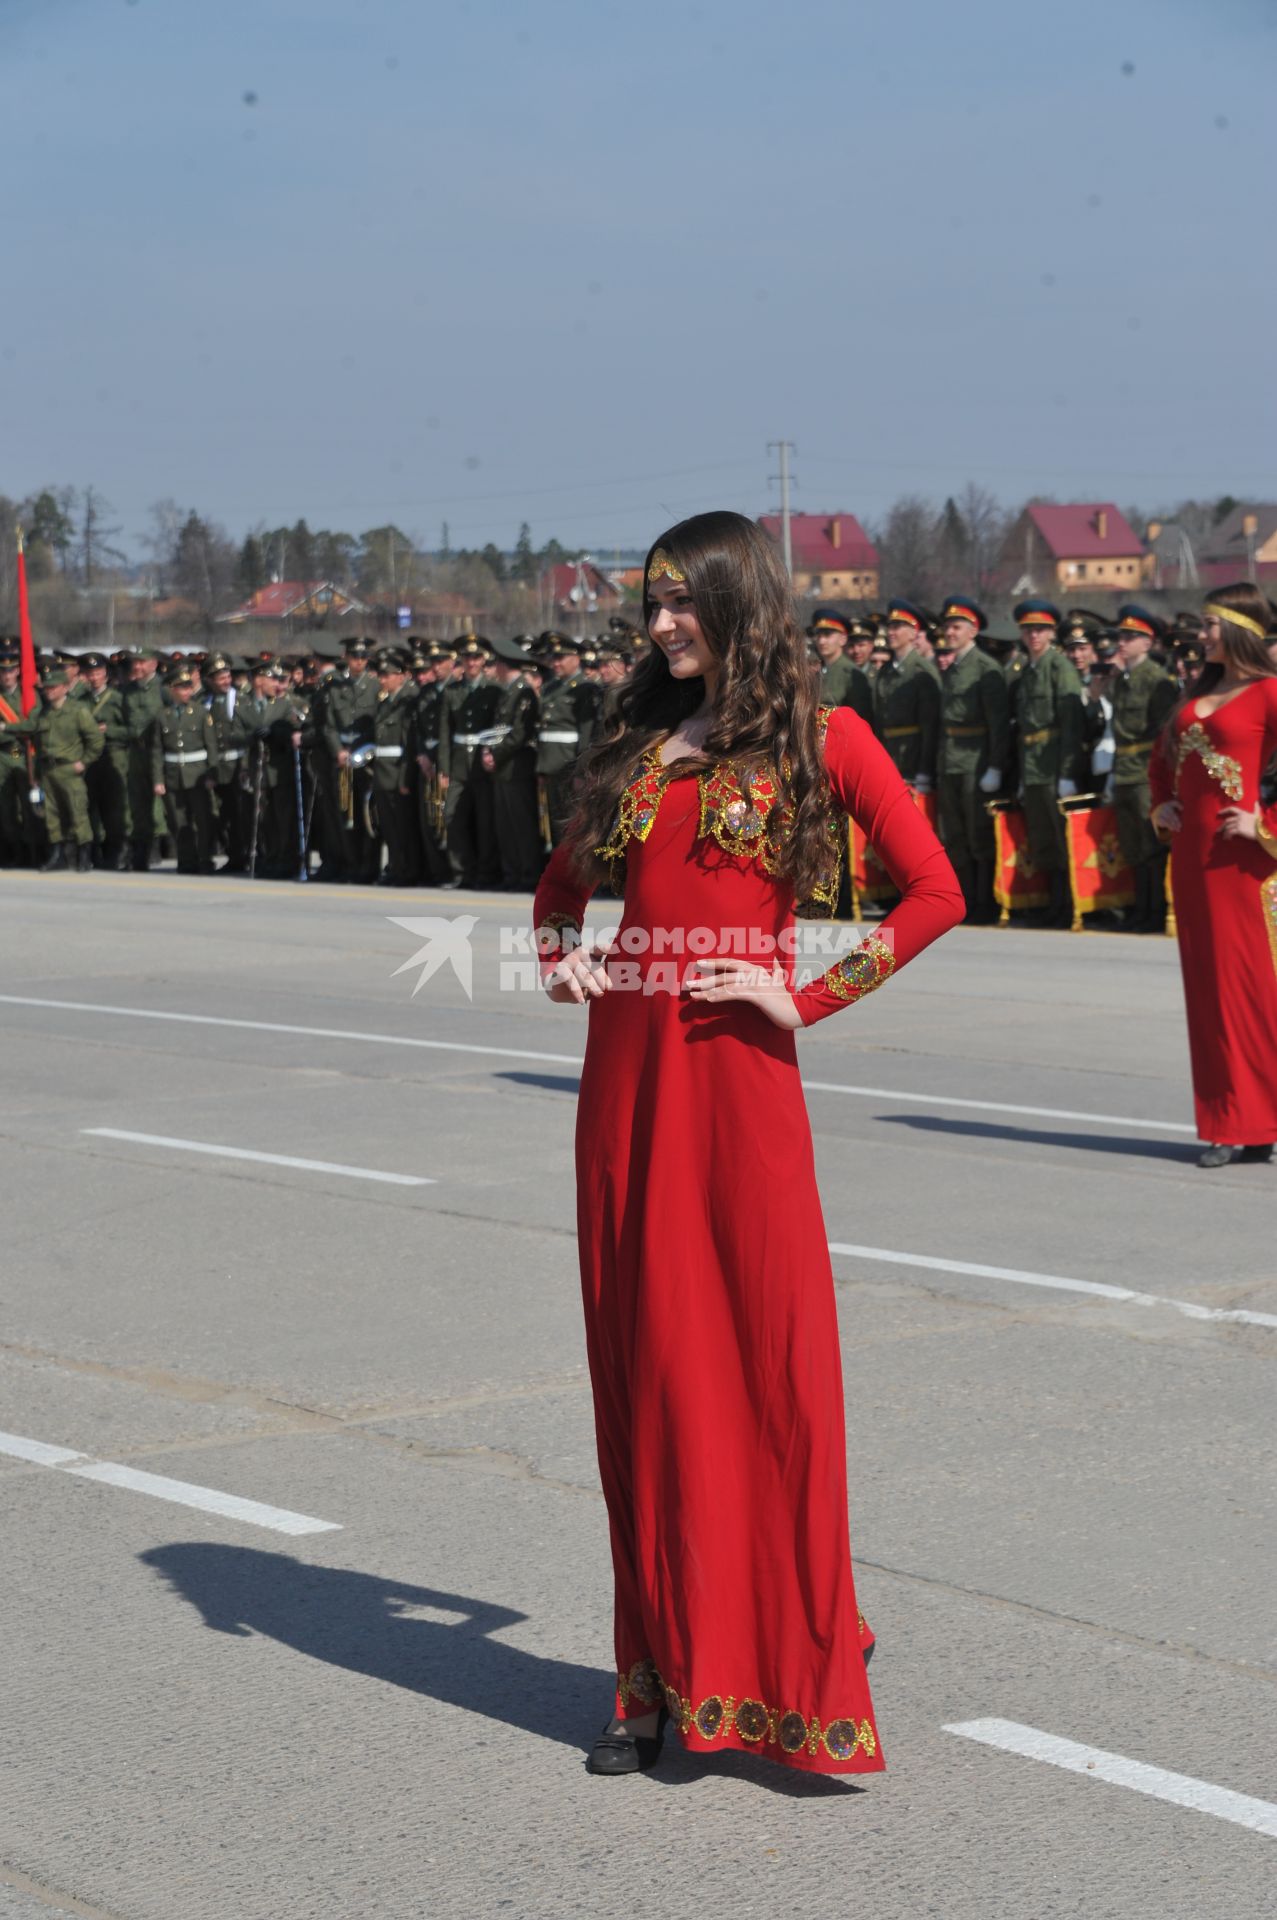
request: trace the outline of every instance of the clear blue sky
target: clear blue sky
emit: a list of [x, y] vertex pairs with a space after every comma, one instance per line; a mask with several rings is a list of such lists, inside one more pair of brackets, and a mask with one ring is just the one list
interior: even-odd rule
[[939, 498], [973, 478], [1012, 503], [1032, 491], [1160, 504], [1191, 492], [1277, 497], [1271, 206], [1277, 171], [1277, 7], [1269, 0], [1075, 0], [1067, 7], [952, 0], [426, 0], [0, 0], [0, 130], [10, 218], [0, 329], [0, 491], [92, 482], [113, 502], [133, 548], [151, 502], [169, 494], [242, 534], [256, 520], [363, 529], [391, 518], [429, 546], [447, 519], [454, 544], [511, 543], [524, 517], [535, 535], [596, 546], [642, 543], [670, 518], [716, 504], [765, 511], [771, 438], [797, 443], [798, 507], [876, 514], [907, 489]]

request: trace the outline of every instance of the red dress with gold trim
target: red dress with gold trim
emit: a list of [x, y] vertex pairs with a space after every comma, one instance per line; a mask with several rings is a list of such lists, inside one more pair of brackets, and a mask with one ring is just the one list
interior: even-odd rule
[[[786, 812], [773, 775], [681, 774], [651, 749], [625, 795], [605, 853], [624, 871], [624, 906], [611, 991], [590, 1003], [577, 1128], [579, 1248], [599, 1456], [614, 1558], [618, 1714], [639, 1717], [664, 1698], [688, 1747], [755, 1750], [794, 1768], [835, 1774], [883, 1767], [863, 1655], [872, 1637], [858, 1615], [849, 1547], [842, 1381], [832, 1273], [793, 1035], [747, 1004], [695, 1005], [670, 986], [701, 951], [772, 963], [794, 923], [793, 888], [773, 870]], [[805, 1025], [850, 1005], [963, 917], [962, 897], [947, 858], [882, 746], [850, 708], [826, 713], [825, 763], [833, 793], [877, 848], [903, 897], [876, 933], [794, 994]], [[535, 899], [537, 930], [580, 927], [588, 899], [561, 850], [551, 860]]]
[[1177, 714], [1170, 751], [1156, 751], [1149, 772], [1153, 808], [1174, 797], [1181, 803], [1182, 825], [1171, 837], [1171, 881], [1185, 994], [1198, 1133], [1203, 1140], [1242, 1146], [1277, 1142], [1277, 829], [1277, 808], [1261, 819], [1259, 840], [1218, 837], [1219, 810], [1229, 804], [1255, 810], [1263, 768], [1277, 750], [1277, 676], [1260, 679], [1203, 717], [1191, 701]]

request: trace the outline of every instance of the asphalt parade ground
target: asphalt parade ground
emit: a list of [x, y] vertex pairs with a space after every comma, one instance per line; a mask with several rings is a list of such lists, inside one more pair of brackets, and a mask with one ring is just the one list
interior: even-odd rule
[[[1193, 1920], [1270, 1916], [1277, 1855], [1274, 1382], [1277, 1365], [1277, 1166], [1197, 1170], [1178, 964], [1171, 940], [961, 929], [867, 1001], [799, 1037], [842, 1317], [854, 1550], [862, 1605], [880, 1640], [871, 1673], [889, 1771], [854, 1781], [790, 1776], [754, 1756], [689, 1757], [671, 1740], [655, 1773], [616, 1781], [587, 1776], [582, 1753], [611, 1711], [610, 1585], [577, 1294], [571, 1135], [585, 1016], [497, 981], [502, 929], [526, 926], [526, 898], [319, 889], [212, 878], [1, 875], [0, 1627], [4, 1651], [0, 1920], [414, 1920], [415, 1916], [833, 1915]], [[449, 963], [413, 994], [420, 937], [395, 919], [472, 917], [473, 1001]]]

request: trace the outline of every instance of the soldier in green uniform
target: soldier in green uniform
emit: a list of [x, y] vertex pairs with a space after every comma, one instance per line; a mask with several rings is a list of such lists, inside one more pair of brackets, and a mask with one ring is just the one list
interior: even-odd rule
[[1162, 637], [1162, 623], [1138, 605], [1127, 604], [1118, 609], [1116, 633], [1118, 668], [1110, 684], [1114, 753], [1112, 791], [1120, 849], [1134, 874], [1136, 898], [1133, 910], [1123, 923], [1126, 931], [1155, 933], [1164, 931], [1166, 914], [1165, 873], [1167, 854], [1157, 840], [1150, 824], [1149, 763], [1154, 746], [1179, 697], [1176, 677], [1149, 655], [1153, 644]]
[[7, 643], [0, 641], [0, 866], [12, 867], [28, 865], [31, 857], [27, 813], [29, 781], [26, 749], [22, 736], [6, 729], [21, 722], [20, 664], [18, 651]]
[[445, 713], [440, 740], [440, 782], [445, 794], [445, 830], [454, 883], [466, 887], [493, 887], [498, 883], [500, 869], [496, 838], [492, 776], [481, 760], [482, 737], [494, 726], [500, 691], [490, 672], [491, 650], [486, 640], [471, 633], [458, 644], [456, 651], [463, 675], [445, 689]]
[[222, 653], [213, 653], [206, 658], [201, 678], [204, 691], [200, 704], [207, 709], [217, 743], [211, 766], [213, 777], [214, 832], [221, 840], [226, 859], [220, 871], [241, 874], [247, 871], [250, 798], [246, 782], [245, 763], [249, 747], [235, 721], [240, 696], [234, 684], [232, 660]]
[[1075, 668], [1055, 643], [1063, 619], [1058, 609], [1049, 601], [1037, 598], [1023, 601], [1013, 611], [1027, 659], [1010, 686], [1010, 701], [1019, 752], [1019, 793], [1024, 811], [1028, 856], [1034, 867], [1048, 878], [1049, 904], [1031, 917], [1036, 925], [1066, 929], [1072, 924], [1073, 913], [1068, 874], [1066, 831], [1057, 801], [1077, 795], [1082, 768], [1083, 720], [1082, 684]]
[[573, 811], [576, 770], [579, 759], [591, 743], [601, 719], [602, 693], [581, 676], [578, 643], [565, 635], [552, 635], [548, 654], [552, 676], [542, 690], [536, 771], [544, 802], [551, 843], [558, 846]]
[[87, 770], [86, 779], [98, 866], [113, 871], [127, 870], [129, 863], [128, 795], [129, 729], [122, 692], [110, 684], [107, 659], [99, 653], [88, 653], [82, 659], [82, 698], [103, 739], [103, 751]]
[[[493, 643], [495, 677], [500, 689], [490, 740], [481, 749], [482, 764], [493, 781], [494, 817], [502, 885], [511, 891], [535, 891], [541, 868], [541, 849], [537, 807], [536, 766], [539, 698], [526, 672], [526, 656], [516, 643], [499, 640]], [[607, 649], [600, 649], [600, 675], [604, 671]]]
[[808, 631], [820, 663], [820, 702], [825, 705], [850, 707], [871, 724], [873, 717], [873, 698], [869, 676], [849, 659], [845, 650], [850, 634], [850, 621], [835, 609], [819, 608], [814, 613]]
[[978, 609], [965, 602], [963, 610], [950, 612], [940, 624], [950, 664], [941, 667], [941, 708], [937, 779], [939, 832], [960, 881], [971, 923], [988, 924], [997, 916], [993, 896], [994, 833], [985, 800], [999, 792], [1010, 752], [1007, 689], [1001, 668], [977, 643], [983, 620]]
[[[938, 751], [941, 697], [939, 672], [916, 650], [915, 637], [926, 625], [923, 612], [908, 600], [892, 599], [889, 604], [883, 627], [891, 661], [878, 669], [873, 681], [874, 727], [903, 778], [925, 794], [933, 789]], [[946, 612], [959, 603], [946, 602]]]
[[373, 716], [374, 759], [373, 766], [373, 808], [380, 838], [386, 849], [386, 869], [377, 876], [379, 885], [412, 886], [420, 880], [420, 853], [411, 786], [412, 754], [417, 689], [408, 672], [408, 657], [398, 649], [387, 648], [376, 657], [375, 672], [379, 688], [379, 700]]
[[351, 767], [351, 752], [373, 741], [373, 716], [380, 696], [375, 674], [368, 668], [373, 649], [367, 638], [355, 637], [345, 642], [345, 678], [331, 687], [325, 703], [325, 742], [337, 769], [337, 801], [340, 818], [344, 821], [341, 844], [344, 850], [344, 877], [353, 883], [368, 884], [377, 879], [381, 846], [370, 830], [372, 772]]
[[124, 715], [128, 733], [128, 814], [132, 870], [146, 872], [152, 863], [156, 828], [150, 740], [152, 725], [164, 703], [154, 647], [144, 643], [130, 655], [129, 679], [123, 693]]
[[92, 871], [92, 830], [84, 772], [103, 752], [103, 740], [83, 700], [69, 700], [69, 680], [64, 670], [55, 667], [46, 671], [40, 685], [45, 704], [15, 723], [0, 724], [0, 748], [7, 739], [34, 740], [37, 776], [44, 792], [45, 825], [50, 851], [39, 871], [67, 870], [73, 863], [68, 857], [68, 843], [74, 852], [74, 869], [83, 873]]
[[185, 664], [169, 674], [165, 687], [171, 699], [153, 719], [150, 740], [153, 794], [163, 797], [180, 873], [211, 873], [213, 869], [213, 792], [216, 782], [219, 752], [217, 734], [209, 711], [196, 698], [196, 678]]

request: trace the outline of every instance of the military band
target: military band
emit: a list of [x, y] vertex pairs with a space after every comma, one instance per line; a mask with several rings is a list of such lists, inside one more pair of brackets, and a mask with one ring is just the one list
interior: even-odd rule
[[[466, 632], [452, 642], [314, 636], [301, 659], [241, 658], [216, 649], [161, 665], [154, 648], [44, 659], [37, 707], [21, 717], [17, 643], [0, 641], [0, 865], [146, 871], [163, 854], [185, 872], [423, 888], [531, 890], [571, 814], [582, 756], [608, 721], [644, 638], [621, 619], [594, 640], [555, 631], [503, 640]], [[1023, 815], [1024, 857], [1040, 888], [1026, 923], [1063, 928], [1072, 921], [1064, 810], [1075, 802], [1112, 805], [1121, 857], [1133, 877], [1134, 905], [1108, 921], [1148, 933], [1166, 927], [1165, 854], [1148, 824], [1150, 754], [1198, 657], [1191, 623], [1170, 624], [1131, 602], [1111, 618], [1029, 597], [1014, 607], [1015, 636], [993, 636], [978, 602], [957, 592], [933, 615], [912, 599], [894, 598], [880, 615], [818, 607], [809, 624], [814, 679], [825, 703], [850, 705], [869, 721], [903, 777], [932, 809], [976, 924], [994, 920], [994, 811], [1011, 808]]]

